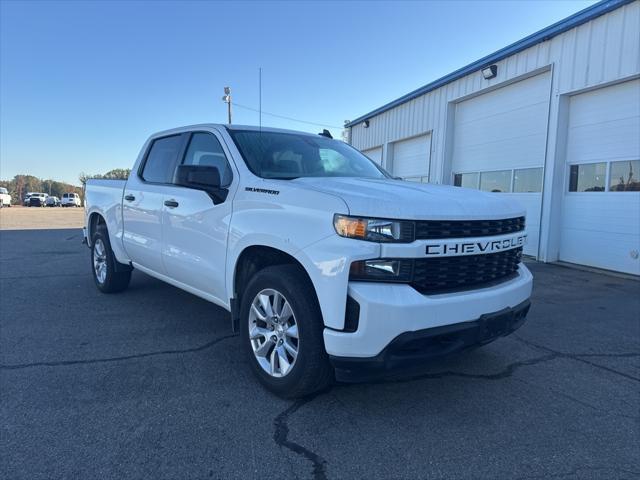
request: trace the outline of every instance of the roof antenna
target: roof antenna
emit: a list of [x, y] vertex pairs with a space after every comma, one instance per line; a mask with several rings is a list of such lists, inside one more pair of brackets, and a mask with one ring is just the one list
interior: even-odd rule
[[262, 113], [261, 107], [262, 91], [262, 69], [263, 68], [259, 67], [259, 129], [261, 133], [261, 131], [262, 119], [261, 121]]
[[323, 136], [332, 139], [333, 139], [333, 137], [328, 129], [323, 129], [323, 131], [318, 135]]

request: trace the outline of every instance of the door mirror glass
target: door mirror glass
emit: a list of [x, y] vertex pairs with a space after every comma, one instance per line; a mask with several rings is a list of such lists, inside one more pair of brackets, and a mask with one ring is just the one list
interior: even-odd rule
[[176, 184], [187, 187], [204, 190], [219, 190], [221, 185], [220, 173], [217, 167], [213, 166], [191, 165], [180, 165], [177, 170], [176, 177]]

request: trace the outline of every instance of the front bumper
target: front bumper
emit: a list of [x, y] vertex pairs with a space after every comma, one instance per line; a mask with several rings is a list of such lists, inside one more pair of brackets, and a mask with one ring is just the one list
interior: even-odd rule
[[358, 325], [355, 332], [347, 332], [325, 328], [324, 333], [325, 348], [335, 365], [340, 364], [340, 359], [358, 359], [363, 362], [369, 360], [379, 363], [376, 358], [384, 354], [384, 350], [397, 338], [406, 333], [422, 332], [441, 327], [477, 322], [483, 315], [502, 311], [506, 309], [516, 309], [530, 298], [532, 287], [532, 275], [524, 265], [520, 264], [516, 277], [494, 286], [467, 291], [434, 295], [423, 295], [408, 285], [361, 282], [349, 282], [348, 295], [357, 302], [360, 308]]
[[372, 358], [330, 356], [330, 360], [335, 370], [336, 380], [347, 382], [367, 381], [391, 375], [400, 371], [411, 371], [431, 359], [458, 353], [471, 348], [487, 344], [500, 337], [508, 335], [518, 329], [525, 321], [531, 302], [527, 300], [513, 308], [508, 307], [498, 312], [483, 315], [477, 320], [404, 333], [395, 338], [381, 353]]

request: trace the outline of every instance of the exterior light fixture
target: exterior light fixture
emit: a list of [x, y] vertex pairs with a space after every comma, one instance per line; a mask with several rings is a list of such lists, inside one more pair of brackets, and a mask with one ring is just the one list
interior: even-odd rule
[[494, 64], [482, 69], [482, 72], [483, 78], [487, 80], [493, 78], [497, 76], [497, 65]]
[[370, 122], [369, 120], [365, 120], [363, 123], [364, 128], [369, 128]]

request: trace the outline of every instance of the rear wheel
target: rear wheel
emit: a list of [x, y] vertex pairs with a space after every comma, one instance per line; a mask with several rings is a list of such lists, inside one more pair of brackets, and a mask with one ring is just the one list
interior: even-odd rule
[[313, 286], [300, 267], [293, 265], [280, 265], [266, 268], [256, 273], [247, 286], [241, 301], [240, 323], [242, 343], [252, 369], [262, 384], [277, 395], [289, 398], [305, 396], [326, 388], [334, 378], [324, 346], [322, 317]]
[[131, 276], [131, 268], [127, 265], [121, 264], [117, 261], [111, 248], [106, 228], [102, 227], [98, 227], [93, 237], [91, 251], [91, 262], [94, 281], [98, 289], [104, 293], [113, 293], [125, 290], [129, 284]]

